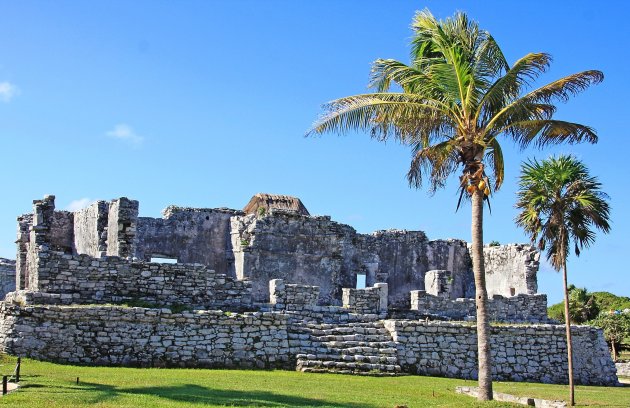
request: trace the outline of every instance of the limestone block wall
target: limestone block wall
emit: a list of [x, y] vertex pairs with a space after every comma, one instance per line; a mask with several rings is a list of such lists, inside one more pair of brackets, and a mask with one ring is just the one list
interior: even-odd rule
[[11, 260], [3, 258], [0, 258], [0, 300], [4, 299], [5, 295], [16, 290], [16, 261]]
[[107, 255], [125, 258], [129, 258], [133, 256], [135, 252], [135, 240], [137, 228], [137, 223], [139, 203], [135, 200], [130, 200], [124, 196], [120, 198], [112, 200], [109, 205], [107, 235]]
[[317, 305], [319, 297], [319, 287], [306, 285], [292, 284], [286, 284], [282, 279], [275, 279], [270, 281], [269, 285], [270, 295], [270, 302], [276, 309], [299, 310], [306, 308], [311, 308]]
[[368, 287], [377, 282], [386, 282], [389, 286], [389, 304], [396, 307], [409, 308], [409, 290], [424, 289], [424, 273], [432, 269], [447, 269], [452, 271], [454, 296], [471, 296], [475, 293], [466, 242], [455, 240], [445, 240], [429, 241], [423, 232], [394, 230], [380, 231], [370, 234], [359, 234], [350, 226], [331, 221], [330, 217], [314, 217], [278, 210], [273, 210], [264, 216], [252, 215], [232, 217], [232, 246], [237, 277], [252, 279], [255, 301], [268, 302], [267, 282], [272, 279], [281, 279], [290, 282], [320, 287], [320, 304], [341, 305], [342, 289], [356, 287], [357, 274], [365, 274]]
[[155, 367], [287, 368], [289, 354], [286, 317], [280, 314], [264, 313], [228, 314], [218, 311], [205, 311], [172, 313], [167, 309], [128, 308], [107, 306], [97, 307], [41, 306], [23, 308], [0, 303], [0, 351], [60, 363]]
[[359, 250], [357, 261], [360, 271], [366, 274], [366, 285], [372, 285], [377, 282], [386, 282], [389, 286], [389, 304], [394, 307], [401, 308], [409, 308], [409, 290], [425, 290], [425, 273], [430, 270], [448, 270], [452, 272], [452, 282], [451, 286], [454, 297], [474, 296], [474, 284], [471, 268], [471, 263], [466, 243], [460, 240], [429, 240], [424, 232], [418, 231], [394, 230], [376, 231], [371, 234], [357, 234], [357, 246]]
[[357, 250], [353, 244], [356, 239], [356, 231], [349, 226], [333, 222], [327, 217], [311, 217], [279, 210], [274, 210], [262, 217], [254, 215], [232, 218], [232, 245], [234, 252], [237, 278], [245, 278], [253, 281], [253, 294], [256, 301], [265, 302], [269, 300], [268, 282], [272, 279], [282, 279], [286, 282], [320, 287], [320, 304], [341, 304], [341, 287], [355, 287], [358, 262], [356, 255]]
[[486, 275], [486, 286], [489, 298], [494, 295], [511, 296], [518, 294], [533, 294], [537, 293], [537, 273], [539, 266], [540, 253], [535, 248], [529, 245], [517, 244], [510, 244], [501, 246], [484, 246], [484, 256]]
[[230, 233], [230, 217], [243, 213], [239, 211], [226, 209], [195, 209], [170, 206], [163, 213], [164, 218], [156, 218], [142, 217], [138, 218], [135, 255], [139, 259], [147, 261], [154, 256], [178, 259], [180, 263], [201, 263], [207, 265], [219, 273], [235, 276], [234, 263], [234, 257]]
[[453, 278], [451, 272], [446, 270], [432, 270], [425, 273], [425, 290], [428, 294], [436, 296], [443, 297], [450, 299], [454, 297], [453, 291], [451, 290]]
[[215, 272], [200, 264], [166, 264], [139, 262], [132, 262], [116, 257], [94, 258], [87, 255], [71, 255], [60, 252], [48, 251], [39, 253], [38, 285], [29, 288], [33, 291], [67, 295], [53, 298], [66, 299], [61, 303], [106, 303], [133, 300], [140, 300], [158, 305], [172, 305], [176, 304], [214, 308], [249, 308], [252, 302], [251, 283], [247, 281], [239, 281]]
[[377, 283], [372, 287], [360, 289], [347, 288], [343, 288], [343, 294], [342, 299], [343, 307], [348, 309], [356, 313], [369, 313], [376, 314], [387, 311], [388, 285], [385, 283]]
[[[398, 348], [399, 359], [404, 371], [416, 374], [471, 379], [477, 379], [477, 359], [476, 330], [474, 326], [454, 323], [395, 320], [387, 320], [384, 325], [390, 332]], [[566, 342], [564, 336], [564, 326], [545, 325], [533, 326], [503, 326], [493, 327], [491, 336], [493, 379], [501, 381], [526, 381], [550, 383], [567, 383]], [[575, 357], [574, 377], [577, 384], [606, 385], [618, 385], [614, 367], [600, 329], [587, 326], [574, 326], [572, 330], [576, 353]]]
[[49, 234], [50, 248], [56, 250], [63, 251], [69, 253], [73, 252], [74, 244], [74, 213], [67, 211], [54, 211], [53, 214]]
[[[538, 295], [519, 295], [512, 297], [504, 297], [497, 295], [487, 301], [488, 312], [491, 320], [499, 322], [532, 322], [539, 323], [548, 321], [547, 312], [547, 295], [540, 294]], [[429, 294], [424, 291], [411, 291], [411, 310], [448, 317], [455, 320], [474, 320], [476, 315], [475, 299], [462, 298], [450, 299]]]
[[28, 273], [28, 254], [30, 250], [30, 231], [33, 221], [33, 214], [25, 214], [17, 217], [17, 236], [16, 243], [17, 247], [16, 264], [16, 288], [20, 289], [24, 289], [26, 285]]
[[107, 251], [107, 234], [109, 207], [109, 203], [105, 201], [97, 201], [85, 208], [74, 212], [74, 244], [76, 253], [81, 254], [86, 254], [95, 257], [105, 256]]

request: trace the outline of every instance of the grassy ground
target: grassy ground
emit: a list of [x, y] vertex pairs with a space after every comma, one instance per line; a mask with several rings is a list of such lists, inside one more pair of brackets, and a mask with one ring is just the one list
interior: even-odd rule
[[[390, 378], [371, 378], [352, 376], [309, 374], [286, 371], [213, 370], [177, 369], [148, 369], [85, 367], [53, 364], [23, 359], [22, 367], [21, 390], [0, 398], [0, 406], [29, 407], [151, 407], [223, 407], [227, 406], [246, 407], [394, 407], [401, 404], [410, 407], [457, 407], [480, 406], [474, 399], [454, 393], [454, 388], [459, 385], [475, 385], [474, 382], [454, 379], [412, 376]], [[630, 407], [630, 388], [612, 387], [577, 387], [576, 398], [579, 406]], [[555, 399], [566, 398], [566, 386], [519, 383], [495, 383], [495, 390], [519, 395]], [[0, 374], [8, 375], [13, 372], [15, 358], [7, 357], [0, 366]], [[508, 407], [514, 405], [492, 402], [483, 407]]]

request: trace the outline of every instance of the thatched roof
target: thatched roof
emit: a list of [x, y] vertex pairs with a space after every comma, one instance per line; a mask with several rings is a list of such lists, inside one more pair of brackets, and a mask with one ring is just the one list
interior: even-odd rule
[[308, 211], [299, 198], [285, 195], [279, 195], [262, 193], [258, 193], [252, 197], [248, 204], [244, 207], [243, 211], [247, 214], [259, 214], [261, 208], [263, 208], [265, 213], [267, 213], [272, 209], [279, 209], [287, 211], [291, 211], [303, 215], [310, 215]]

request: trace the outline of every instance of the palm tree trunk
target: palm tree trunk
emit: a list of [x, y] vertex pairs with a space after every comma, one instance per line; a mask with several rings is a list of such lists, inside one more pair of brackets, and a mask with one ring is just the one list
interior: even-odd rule
[[613, 358], [613, 362], [617, 363], [617, 354], [616, 350], [615, 341], [613, 341], [615, 340], [611, 341], [611, 345]]
[[575, 406], [574, 393], [573, 373], [572, 350], [572, 341], [570, 324], [569, 303], [566, 259], [563, 263], [563, 276], [564, 298], [564, 312], [565, 316], [566, 336], [567, 347], [568, 363], [568, 375], [570, 394], [570, 400], [569, 402], [571, 406]]
[[478, 376], [479, 388], [478, 399], [482, 401], [493, 400], [492, 384], [491, 357], [489, 339], [490, 341], [490, 327], [488, 319], [487, 306], [487, 298], [483, 250], [483, 205], [484, 191], [476, 190], [472, 195], [472, 221], [471, 225], [472, 239], [472, 249], [471, 251], [476, 292], [477, 343], [478, 347]]

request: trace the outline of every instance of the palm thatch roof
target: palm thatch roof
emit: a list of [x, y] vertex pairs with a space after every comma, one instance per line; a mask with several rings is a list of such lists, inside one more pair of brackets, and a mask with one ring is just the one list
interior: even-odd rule
[[303, 215], [310, 215], [310, 214], [299, 198], [285, 195], [268, 194], [264, 193], [258, 193], [252, 197], [248, 204], [244, 207], [243, 211], [247, 214], [259, 214], [262, 212], [267, 213], [273, 209], [277, 209], [294, 212]]

